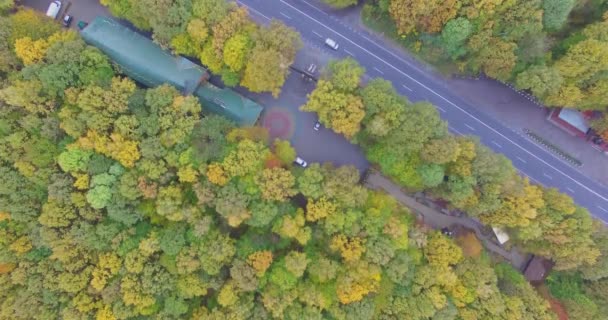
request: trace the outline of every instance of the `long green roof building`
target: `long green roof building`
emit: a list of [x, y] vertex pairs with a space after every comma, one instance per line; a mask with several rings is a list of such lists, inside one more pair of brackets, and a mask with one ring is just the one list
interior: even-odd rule
[[219, 88], [207, 82], [209, 75], [204, 68], [183, 57], [173, 55], [145, 37], [114, 20], [110, 18], [101, 16], [96, 18], [80, 32], [87, 43], [98, 48], [112, 59], [122, 70], [125, 74], [142, 84], [149, 87], [154, 87], [164, 84], [170, 84], [177, 88], [184, 94], [192, 94], [198, 97], [203, 107], [204, 112], [210, 111], [225, 116], [243, 126], [249, 126], [254, 125], [263, 110], [262, 106], [244, 97], [232, 90]]

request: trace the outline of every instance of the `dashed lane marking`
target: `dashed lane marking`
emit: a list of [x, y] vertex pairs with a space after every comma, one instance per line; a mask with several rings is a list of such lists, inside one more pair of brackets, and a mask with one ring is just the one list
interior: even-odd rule
[[475, 131], [477, 130], [473, 127], [465, 123], [464, 125], [468, 128], [473, 131]]
[[402, 83], [402, 87], [403, 87], [408, 90], [410, 91], [414, 91], [412, 89], [407, 86], [403, 84]]
[[[473, 119], [480, 123], [493, 132], [508, 141], [540, 162], [566, 177], [567, 178], [604, 201], [608, 202], [608, 199], [579, 181], [542, 159], [538, 156], [509, 138], [491, 126], [487, 124], [467, 111], [457, 105], [451, 101], [409, 75], [363, 47], [359, 45], [347, 37], [336, 31], [314, 18], [299, 9], [288, 3], [284, 0], [279, 0], [285, 5], [291, 8], [306, 17], [329, 30], [357, 47], [396, 71], [427, 90]], [[363, 35], [360, 36], [369, 39]]]
[[291, 20], [292, 18], [286, 14], [282, 12], [279, 13], [286, 18]]
[[445, 109], [442, 108], [438, 106], [435, 106], [437, 109], [444, 113], [446, 112]]
[[315, 31], [314, 30], [311, 32], [321, 38], [323, 38], [323, 36]]
[[311, 7], [317, 11], [325, 15], [327, 15], [327, 13], [322, 10], [311, 4], [306, 1], [302, 0], [302, 2], [303, 2], [307, 5]]
[[491, 142], [495, 145], [500, 148], [503, 148], [501, 147], [503, 146], [498, 143], [492, 140]]
[[520, 161], [524, 163], [527, 163], [525, 160], [518, 156], [515, 157]]
[[350, 55], [350, 56], [355, 57], [355, 55], [349, 51], [345, 49], [344, 48], [344, 52], [345, 52]]
[[604, 208], [601, 206], [597, 205], [598, 208], [603, 211], [608, 213], [608, 210]]
[[375, 67], [373, 69], [380, 73], [380, 74], [384, 75], [384, 72]]
[[566, 187], [567, 190], [574, 194], [576, 192], [574, 190], [568, 187]]
[[545, 173], [543, 173], [544, 176], [550, 180], [554, 179], [552, 177], [552, 176], [549, 175]]

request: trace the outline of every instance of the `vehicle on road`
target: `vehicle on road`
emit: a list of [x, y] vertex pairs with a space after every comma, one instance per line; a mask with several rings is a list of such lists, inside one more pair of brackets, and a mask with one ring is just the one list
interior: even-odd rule
[[334, 50], [338, 50], [339, 46], [337, 42], [334, 40], [330, 38], [327, 38], [325, 41], [325, 43], [326, 45]]
[[318, 121], [316, 121], [313, 127], [313, 128], [315, 131], [319, 131], [321, 126], [321, 123]]
[[308, 164], [307, 163], [307, 162], [302, 159], [303, 158], [297, 157], [296, 158], [294, 162], [301, 166], [301, 167], [306, 168]]
[[66, 14], [63, 19], [62, 22], [62, 23], [65, 27], [69, 28], [74, 17]]
[[49, 6], [47, 10], [46, 15], [51, 18], [56, 19], [59, 12], [61, 8], [61, 4], [62, 5], [60, 1], [52, 1]]

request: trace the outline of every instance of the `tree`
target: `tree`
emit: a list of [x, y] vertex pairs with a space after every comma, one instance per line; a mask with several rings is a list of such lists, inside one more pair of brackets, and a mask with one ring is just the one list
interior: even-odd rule
[[223, 58], [224, 62], [232, 71], [237, 72], [243, 68], [245, 64], [245, 60], [251, 48], [251, 41], [247, 35], [243, 34], [237, 34], [226, 41], [223, 52]]
[[533, 66], [516, 76], [516, 84], [519, 89], [530, 89], [535, 96], [542, 99], [549, 95], [554, 94], [558, 91], [562, 84], [563, 79], [559, 73], [555, 68], [544, 66]]
[[295, 195], [295, 189], [293, 188], [295, 184], [295, 177], [287, 170], [280, 168], [274, 168], [270, 169], [264, 169], [257, 178], [257, 183], [261, 190], [262, 199], [278, 201], [286, 201], [288, 197]]
[[365, 71], [365, 69], [358, 64], [357, 61], [351, 58], [347, 58], [335, 61], [330, 61], [327, 66], [326, 77], [333, 85], [334, 89], [344, 92], [353, 92], [359, 87], [361, 78]]
[[282, 86], [285, 81], [288, 69], [288, 65], [281, 63], [282, 58], [280, 53], [273, 49], [265, 49], [260, 46], [256, 46], [251, 52], [249, 60], [246, 65], [241, 83], [241, 85], [253, 92], [259, 92], [270, 91], [275, 98], [279, 96]]
[[556, 31], [560, 29], [566, 22], [569, 15], [571, 11], [574, 7], [577, 1], [571, 0], [543, 0], [542, 4], [543, 10], [543, 24], [546, 29], [552, 31]]
[[441, 40], [446, 51], [452, 59], [456, 59], [466, 54], [467, 50], [464, 46], [465, 42], [469, 37], [473, 30], [473, 28], [469, 20], [463, 17], [458, 17], [447, 22], [441, 33]]
[[357, 1], [355, 0], [323, 0], [324, 3], [328, 4], [328, 5], [339, 9], [348, 7], [357, 4]]
[[274, 151], [277, 156], [280, 160], [283, 165], [286, 166], [290, 165], [295, 160], [296, 156], [296, 152], [288, 140], [275, 139], [274, 144], [273, 142]]
[[348, 138], [352, 138], [360, 129], [360, 124], [365, 115], [362, 102], [360, 98], [351, 94], [347, 94], [335, 91], [334, 86], [331, 82], [320, 80], [317, 85], [317, 88], [310, 94], [308, 102], [300, 108], [302, 111], [313, 112], [317, 112], [321, 123]]

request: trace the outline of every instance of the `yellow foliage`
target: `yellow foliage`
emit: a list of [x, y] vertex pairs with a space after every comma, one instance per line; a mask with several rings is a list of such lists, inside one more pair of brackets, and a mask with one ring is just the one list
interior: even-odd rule
[[360, 259], [361, 255], [365, 252], [365, 248], [363, 244], [363, 239], [356, 237], [348, 238], [341, 234], [340, 234], [333, 237], [331, 241], [330, 248], [335, 251], [339, 251], [343, 259], [347, 262], [354, 262]]
[[264, 251], [258, 251], [253, 253], [248, 256], [247, 262], [256, 270], [258, 275], [260, 276], [264, 274], [271, 264], [273, 260], [273, 256], [271, 251], [266, 250]]
[[108, 279], [117, 274], [121, 267], [122, 261], [120, 257], [114, 253], [108, 252], [110, 253], [103, 253], [99, 255], [97, 266], [95, 268], [92, 272], [91, 286], [96, 290], [99, 291], [103, 290], [106, 284]]
[[183, 183], [192, 183], [196, 181], [198, 176], [198, 172], [190, 166], [187, 166], [179, 168], [178, 173], [179, 181]]
[[128, 168], [132, 168], [140, 157], [140, 154], [138, 148], [138, 142], [129, 140], [117, 133], [112, 133], [109, 138], [100, 134], [93, 130], [89, 130], [85, 136], [78, 139], [76, 145], [84, 149], [92, 149], [99, 153], [103, 154], [119, 162], [124, 166]]
[[218, 163], [212, 163], [208, 165], [206, 175], [209, 181], [214, 184], [221, 186], [225, 186], [228, 181], [229, 180], [224, 170], [222, 165]]
[[14, 163], [14, 166], [19, 172], [21, 174], [25, 177], [33, 177], [36, 171], [36, 169], [31, 163], [24, 161], [18, 161]]
[[337, 205], [336, 205], [325, 197], [321, 197], [318, 201], [314, 201], [310, 198], [306, 208], [306, 220], [314, 222], [327, 217], [336, 213], [337, 209]]
[[233, 282], [229, 282], [223, 286], [220, 291], [218, 295], [218, 302], [221, 306], [226, 307], [233, 305], [238, 301], [238, 297], [237, 295], [236, 288]]
[[115, 320], [117, 319], [114, 315], [110, 306], [108, 305], [104, 305], [103, 308], [101, 308], [97, 311], [95, 320]]
[[9, 249], [19, 255], [29, 252], [33, 247], [31, 242], [27, 236], [22, 236], [13, 242], [9, 247]]
[[377, 291], [379, 287], [381, 278], [381, 271], [379, 267], [362, 262], [360, 262], [353, 266], [344, 274], [339, 277], [336, 286], [336, 293], [341, 303], [346, 304], [359, 301], [364, 298], [367, 294]]
[[25, 66], [41, 62], [44, 57], [49, 46], [48, 40], [43, 39], [33, 40], [29, 37], [26, 37], [15, 40], [15, 53], [19, 59], [21, 59]]
[[10, 213], [6, 212], [0, 212], [0, 222], [7, 220], [10, 220]]
[[89, 188], [89, 186], [90, 178], [88, 174], [76, 174], [75, 176], [76, 180], [73, 185], [74, 185], [75, 188], [79, 190], [85, 190]]

